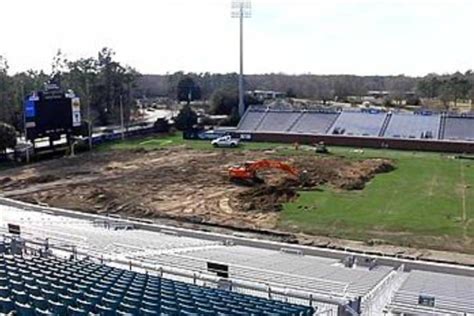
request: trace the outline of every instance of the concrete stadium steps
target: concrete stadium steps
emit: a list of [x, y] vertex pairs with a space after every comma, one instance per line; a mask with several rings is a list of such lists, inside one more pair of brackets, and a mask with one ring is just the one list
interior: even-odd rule
[[388, 113], [385, 119], [381, 129], [378, 136], [382, 137], [384, 136], [389, 125], [391, 121], [392, 115], [392, 113]]
[[426, 138], [427, 133], [431, 134], [433, 139], [438, 139], [441, 121], [441, 116], [436, 114], [429, 115], [402, 113], [392, 113], [390, 121], [383, 136], [390, 138], [402, 138], [419, 139]]
[[445, 130], [446, 126], [446, 116], [445, 114], [441, 114], [440, 121], [440, 127], [438, 137], [439, 140], [444, 139]]

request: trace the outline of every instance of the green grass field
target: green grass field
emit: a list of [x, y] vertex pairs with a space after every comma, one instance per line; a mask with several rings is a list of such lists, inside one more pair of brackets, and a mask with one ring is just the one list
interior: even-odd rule
[[343, 238], [361, 240], [379, 239], [393, 244], [453, 250], [474, 253], [474, 160], [458, 160], [448, 155], [432, 153], [419, 153], [385, 150], [364, 150], [363, 155], [346, 148], [331, 148], [332, 153], [354, 159], [379, 157], [392, 159], [396, 163], [397, 169], [390, 173], [379, 175], [361, 191], [336, 191], [325, 186], [321, 191], [301, 192], [297, 201], [285, 205], [280, 221], [280, 227], [292, 231]]
[[[361, 153], [350, 148], [338, 147], [330, 147], [331, 154], [354, 160], [372, 158], [385, 158], [393, 160], [397, 167], [395, 171], [377, 176], [361, 191], [337, 191], [329, 187], [324, 187], [317, 191], [300, 192], [300, 196], [296, 201], [286, 204], [280, 218], [279, 225], [280, 229], [311, 234], [366, 241], [376, 240], [398, 245], [414, 246], [474, 253], [474, 160], [459, 160], [448, 154], [386, 150], [366, 149]], [[139, 139], [132, 139], [99, 145], [96, 150], [125, 149], [142, 148], [148, 150], [179, 146], [200, 150], [209, 150], [213, 149], [209, 141], [183, 140], [180, 133], [170, 136], [155, 136]], [[246, 143], [237, 150], [254, 150], [277, 149], [280, 155], [314, 155], [313, 151], [295, 150], [291, 144], [263, 143]]]
[[[144, 138], [138, 138], [128, 139], [124, 141], [118, 141], [102, 144], [97, 147], [97, 150], [105, 151], [109, 150], [134, 149], [142, 148], [148, 150], [167, 148], [175, 146], [184, 146], [187, 148], [201, 150], [210, 150], [214, 149], [210, 142], [211, 141], [193, 140], [184, 140], [181, 133], [177, 133], [169, 136], [152, 136]], [[243, 143], [238, 148], [232, 149], [222, 149], [225, 150], [260, 150], [271, 149], [279, 147], [286, 146], [281, 144], [273, 143]]]

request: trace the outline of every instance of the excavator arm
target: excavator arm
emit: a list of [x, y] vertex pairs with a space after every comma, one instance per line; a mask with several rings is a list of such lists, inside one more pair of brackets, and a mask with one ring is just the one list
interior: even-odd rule
[[231, 167], [229, 170], [229, 176], [231, 180], [244, 181], [249, 181], [258, 182], [257, 172], [261, 170], [272, 169], [278, 169], [288, 173], [296, 177], [299, 177], [299, 171], [295, 168], [286, 163], [280, 161], [263, 159], [258, 161], [245, 163], [244, 165], [237, 167]]

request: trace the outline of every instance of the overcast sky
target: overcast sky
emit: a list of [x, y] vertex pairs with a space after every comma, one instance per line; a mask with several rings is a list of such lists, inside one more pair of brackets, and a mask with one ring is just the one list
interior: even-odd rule
[[[252, 0], [252, 18], [245, 22], [245, 73], [283, 72], [288, 73], [383, 75], [393, 74], [422, 75], [432, 72], [445, 73], [474, 68], [474, 0]], [[29, 69], [43, 69], [49, 73], [52, 57], [59, 48], [70, 58], [94, 56], [101, 47], [108, 46], [117, 51], [117, 59], [134, 67], [142, 73], [163, 73], [181, 70], [199, 72], [232, 72], [238, 70], [238, 23], [230, 14], [231, 0], [5, 0], [0, 2], [0, 54], [8, 59], [12, 73]]]

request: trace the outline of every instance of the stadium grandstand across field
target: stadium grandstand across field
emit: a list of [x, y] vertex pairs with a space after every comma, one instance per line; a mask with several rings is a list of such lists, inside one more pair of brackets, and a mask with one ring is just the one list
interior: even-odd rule
[[319, 141], [324, 141], [329, 145], [339, 145], [401, 149], [465, 152], [474, 153], [474, 114], [468, 114], [462, 115], [446, 113], [420, 112], [411, 113], [403, 112], [383, 112], [376, 110], [348, 110], [340, 111], [318, 110], [288, 110], [257, 107], [250, 107], [243, 116], [237, 128], [236, 133], [246, 135], [245, 139], [268, 141], [314, 142]]
[[[161, 226], [156, 230], [131, 229], [135, 223], [123, 219], [97, 216], [37, 206], [6, 200], [0, 200], [0, 268], [0, 314], [15, 311], [20, 315], [86, 315], [90, 313], [104, 315], [333, 315], [382, 315], [384, 311], [393, 315], [418, 313], [460, 315], [472, 311], [473, 277], [413, 270], [405, 272], [403, 263], [397, 266], [380, 264], [373, 258], [369, 260], [347, 253], [338, 259], [333, 256], [313, 256], [283, 243], [277, 250], [274, 243], [269, 243], [269, 248], [257, 248], [248, 244], [249, 240], [241, 239], [241, 245], [223, 235], [196, 232]], [[19, 225], [21, 237], [9, 233], [9, 224]]]

